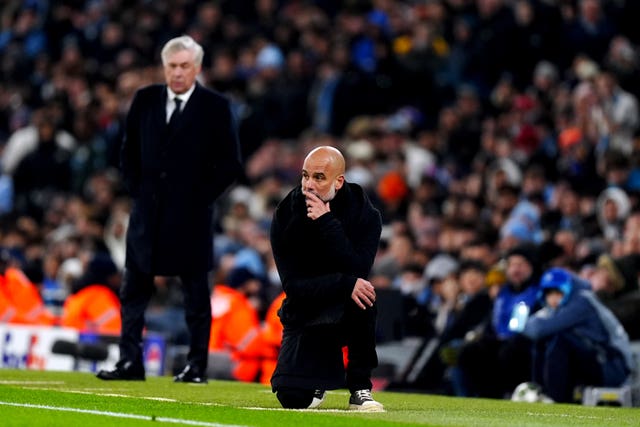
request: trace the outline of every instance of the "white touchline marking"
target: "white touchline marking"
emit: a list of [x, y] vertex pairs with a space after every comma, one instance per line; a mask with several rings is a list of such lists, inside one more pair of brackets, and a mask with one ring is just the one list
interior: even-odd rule
[[176, 424], [210, 427], [247, 427], [247, 426], [228, 424], [206, 422], [202, 421], [181, 419], [161, 417], [105, 411], [91, 410], [66, 407], [60, 407], [45, 405], [25, 404], [21, 403], [5, 402], [0, 401], [0, 405], [28, 408], [68, 412], [97, 415], [119, 418], [134, 419], [140, 420], [162, 422]]
[[7, 380], [0, 380], [0, 384], [13, 385], [46, 385], [59, 384], [63, 384], [66, 382], [62, 381], [29, 381]]
[[362, 414], [366, 412], [362, 411], [358, 411], [345, 409], [316, 409], [318, 408], [310, 409], [305, 408], [303, 409], [290, 409], [284, 408], [262, 407], [237, 407], [240, 409], [262, 411], [274, 411], [293, 412], [316, 413], [341, 413]]
[[603, 418], [591, 415], [582, 415], [566, 414], [554, 413], [532, 412], [526, 412], [527, 415], [535, 416], [554, 417], [574, 418], [583, 419], [595, 419], [612, 420], [612, 418], [608, 417]]
[[[357, 411], [346, 409], [320, 409], [316, 408], [312, 409], [291, 409], [276, 407], [257, 407], [235, 406], [212, 402], [193, 402], [187, 401], [182, 403], [205, 406], [232, 407], [239, 409], [259, 411], [275, 411], [296, 412], [319, 413], [348, 413], [352, 414], [363, 413], [366, 411]], [[166, 398], [145, 396], [141, 396], [113, 393], [102, 393], [99, 391], [110, 390], [114, 389], [91, 388], [80, 390], [66, 390], [41, 387], [24, 387], [25, 389], [34, 390], [53, 390], [64, 393], [81, 394], [112, 397], [138, 399], [158, 401], [171, 402], [171, 403], [178, 402], [178, 400]], [[339, 391], [327, 391], [327, 394], [348, 395], [348, 393]]]
[[25, 389], [34, 390], [54, 390], [58, 392], [67, 393], [77, 394], [92, 395], [97, 395], [107, 397], [135, 398], [147, 400], [169, 402], [179, 402], [174, 399], [158, 397], [142, 396], [136, 396], [124, 394], [114, 393], [98, 393], [89, 391], [81, 390], [68, 390], [54, 389], [42, 387], [24, 387]]

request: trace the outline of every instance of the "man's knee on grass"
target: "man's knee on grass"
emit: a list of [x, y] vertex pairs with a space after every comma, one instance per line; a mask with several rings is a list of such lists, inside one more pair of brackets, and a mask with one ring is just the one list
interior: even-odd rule
[[310, 390], [293, 388], [279, 388], [275, 393], [283, 408], [290, 409], [301, 409], [308, 408], [312, 401], [313, 400], [314, 390]]

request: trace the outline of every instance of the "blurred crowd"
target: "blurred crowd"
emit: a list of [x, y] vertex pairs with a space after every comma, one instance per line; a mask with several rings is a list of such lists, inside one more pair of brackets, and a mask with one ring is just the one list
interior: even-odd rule
[[[259, 286], [239, 286], [262, 320], [281, 287], [270, 250], [269, 227], [274, 206], [299, 180], [303, 156], [317, 144], [338, 146], [347, 158], [346, 180], [362, 184], [384, 216], [382, 241], [370, 280], [378, 287], [401, 295], [401, 326], [379, 338], [381, 342], [411, 336], [462, 339], [483, 324], [491, 330], [493, 302], [506, 283], [529, 280], [551, 265], [565, 266], [590, 281], [594, 290], [618, 316], [632, 339], [640, 339], [640, 300], [638, 282], [640, 247], [640, 29], [634, 21], [640, 16], [640, 2], [629, 0], [274, 0], [238, 1], [6, 0], [0, 12], [0, 244], [6, 264], [23, 272], [37, 287], [48, 310], [59, 316], [68, 297], [82, 289], [91, 273], [117, 292], [111, 272], [121, 272], [130, 201], [119, 180], [118, 155], [123, 119], [136, 88], [162, 80], [158, 50], [170, 38], [187, 33], [206, 48], [200, 82], [232, 99], [245, 161], [245, 175], [221, 201], [216, 216], [214, 283], [229, 285], [240, 270], [259, 282]], [[168, 333], [179, 343], [183, 336], [180, 295], [172, 278], [158, 278], [149, 327]], [[511, 278], [508, 257], [525, 246], [532, 277]], [[487, 295], [481, 315], [464, 327], [456, 323], [477, 291]]]

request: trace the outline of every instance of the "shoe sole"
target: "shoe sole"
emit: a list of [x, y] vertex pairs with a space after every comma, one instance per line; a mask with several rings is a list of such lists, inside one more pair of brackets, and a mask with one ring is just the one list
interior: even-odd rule
[[376, 405], [375, 404], [367, 405], [362, 405], [350, 404], [349, 406], [349, 410], [363, 412], [385, 412], [384, 406], [380, 404]]
[[322, 399], [318, 399], [314, 397], [311, 403], [307, 408], [308, 409], [314, 409], [319, 407], [324, 402], [324, 398]]
[[136, 377], [124, 378], [120, 378], [105, 376], [96, 375], [96, 378], [106, 381], [145, 381], [145, 377]]

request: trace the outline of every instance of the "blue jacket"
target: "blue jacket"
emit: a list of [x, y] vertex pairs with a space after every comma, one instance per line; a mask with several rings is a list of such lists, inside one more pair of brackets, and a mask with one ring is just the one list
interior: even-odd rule
[[520, 302], [524, 302], [532, 312], [536, 308], [537, 300], [538, 288], [537, 284], [531, 284], [518, 292], [511, 286], [507, 284], [500, 289], [495, 301], [492, 314], [492, 327], [498, 339], [508, 339], [517, 333], [509, 329], [509, 324], [514, 307]]
[[610, 351], [614, 350], [620, 353], [624, 359], [630, 371], [633, 366], [632, 355], [627, 334], [622, 326], [612, 313], [597, 299], [591, 288], [589, 283], [574, 275], [571, 284], [571, 291], [563, 299], [560, 305], [555, 309], [545, 306], [529, 318], [522, 333], [533, 340], [539, 340], [564, 331], [570, 331], [576, 335], [583, 338], [604, 349]]

